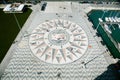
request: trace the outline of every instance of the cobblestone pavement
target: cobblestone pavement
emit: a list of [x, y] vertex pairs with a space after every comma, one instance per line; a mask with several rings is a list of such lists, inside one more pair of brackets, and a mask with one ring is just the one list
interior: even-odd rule
[[[40, 4], [33, 6], [33, 12], [31, 15], [35, 14], [34, 15], [33, 17], [29, 17], [27, 22], [24, 26], [28, 28], [24, 28], [26, 32], [23, 35], [23, 36], [18, 43], [17, 42], [13, 49], [12, 47], [13, 52], [13, 56], [12, 56], [10, 61], [1, 77], [1, 80], [116, 80], [112, 71], [110, 67], [109, 67], [113, 62], [112, 58], [108, 55], [107, 56], [104, 54], [107, 54], [106, 49], [106, 47], [101, 45], [100, 41], [99, 43], [99, 38], [95, 37], [94, 38], [95, 32], [92, 28], [92, 24], [87, 20], [87, 17], [85, 13], [81, 10], [80, 10], [82, 7], [78, 5], [79, 6], [75, 5], [78, 3], [75, 3], [71, 5], [71, 7], [72, 13], [56, 13], [50, 13], [42, 11], [40, 11]], [[49, 64], [42, 61], [33, 55], [32, 51], [30, 50], [29, 43], [29, 34], [30, 36], [33, 29], [34, 29], [40, 24], [44, 22], [53, 19], [63, 19], [68, 20], [77, 24], [81, 26], [86, 33], [89, 41], [88, 42], [88, 48], [83, 56], [77, 60], [71, 63], [65, 64]], [[52, 7], [54, 8], [57, 4]]]

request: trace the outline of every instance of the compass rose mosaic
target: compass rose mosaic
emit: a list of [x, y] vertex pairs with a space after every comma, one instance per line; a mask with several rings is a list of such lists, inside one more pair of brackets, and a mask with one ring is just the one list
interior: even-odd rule
[[55, 64], [64, 64], [73, 62], [80, 58], [85, 52], [87, 50], [88, 44], [88, 39], [86, 34], [84, 30], [78, 25], [70, 21], [59, 19], [54, 19], [56, 20], [51, 20], [47, 22], [45, 22], [41, 24], [33, 30], [30, 36], [29, 41], [30, 48], [34, 55], [40, 59], [41, 60], [48, 63]]

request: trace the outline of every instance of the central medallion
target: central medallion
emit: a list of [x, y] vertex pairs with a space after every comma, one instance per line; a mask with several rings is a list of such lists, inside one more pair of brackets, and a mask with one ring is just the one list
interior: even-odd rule
[[62, 27], [58, 27], [50, 29], [50, 32], [45, 33], [44, 38], [45, 43], [52, 48], [56, 49], [60, 49], [65, 48], [70, 46], [69, 42], [72, 42], [74, 39], [72, 34], [69, 30]]
[[33, 30], [30, 36], [29, 43], [30, 48], [33, 54], [41, 60], [47, 63], [56, 64], [64, 64], [73, 62], [80, 58], [85, 52], [87, 49], [88, 43], [88, 39], [86, 34], [84, 30], [78, 25], [69, 21], [60, 19], [54, 19], [56, 20], [51, 20], [47, 22], [45, 22], [41, 24]]

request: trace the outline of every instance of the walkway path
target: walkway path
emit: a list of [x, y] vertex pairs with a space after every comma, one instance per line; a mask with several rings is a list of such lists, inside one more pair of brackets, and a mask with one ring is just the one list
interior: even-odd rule
[[[17, 40], [19, 41], [15, 44], [14, 45], [16, 46], [11, 47], [7, 54], [7, 58], [4, 59], [0, 66], [0, 75], [2, 75], [1, 80], [14, 80], [18, 79], [21, 80], [25, 79], [28, 80], [33, 79], [40, 80], [38, 79], [45, 80], [55, 80], [59, 79], [66, 80], [70, 79], [73, 80], [93, 80], [97, 78], [101, 75], [103, 74], [102, 78], [111, 80], [115, 80], [115, 77], [114, 77], [112, 72], [111, 71], [108, 67], [110, 64], [114, 63], [113, 58], [111, 58], [111, 56], [105, 54], [107, 54], [106, 50], [107, 48], [100, 43], [101, 40], [102, 39], [96, 36], [95, 37], [96, 32], [97, 31], [93, 30], [92, 25], [87, 19], [87, 15], [85, 13], [84, 8], [79, 5], [76, 6], [77, 2], [74, 2], [71, 7], [71, 8], [73, 12], [71, 13], [58, 13], [56, 16], [56, 13], [47, 13], [40, 11], [40, 7], [39, 4], [32, 7], [33, 11], [30, 17], [29, 17], [22, 30], [24, 32], [22, 36], [20, 33], [16, 39]], [[72, 63], [61, 65], [56, 65], [48, 64], [40, 60], [34, 56], [30, 49], [29, 44], [29, 36], [33, 29], [34, 29], [40, 24], [46, 21], [53, 19], [59, 19], [59, 18], [74, 22], [82, 27], [85, 31], [88, 37], [89, 41], [88, 40], [89, 45], [87, 50], [85, 54], [79, 59], [75, 61]], [[75, 10], [73, 10], [74, 8], [72, 7], [76, 7]], [[8, 57], [11, 55], [10, 60]], [[110, 73], [105, 73], [108, 72]], [[8, 61], [9, 59], [9, 63]]]

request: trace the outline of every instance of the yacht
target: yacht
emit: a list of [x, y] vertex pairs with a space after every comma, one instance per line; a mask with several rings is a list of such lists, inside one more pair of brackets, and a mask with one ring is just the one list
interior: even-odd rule
[[114, 21], [112, 22], [117, 22], [115, 18], [112, 17], [110, 18]]
[[118, 22], [120, 22], [120, 18], [116, 17], [115, 16], [115, 20]]
[[100, 22], [104, 22], [103, 21], [100, 17], [99, 20]]
[[113, 22], [112, 18], [110, 17], [108, 18], [110, 22]]
[[111, 30], [110, 30], [108, 25], [106, 23], [104, 26], [105, 30], [111, 34], [112, 33]]
[[108, 22], [109, 22], [109, 21], [108, 17], [105, 17], [105, 21]]

